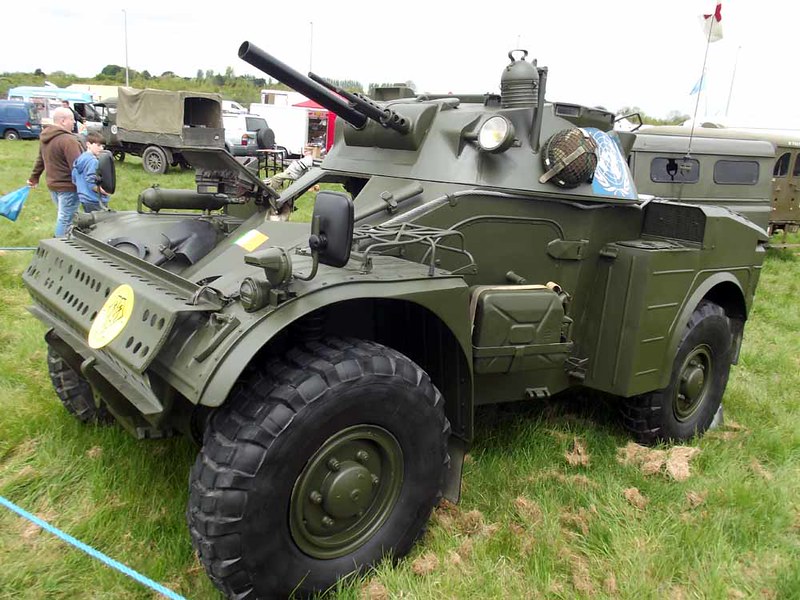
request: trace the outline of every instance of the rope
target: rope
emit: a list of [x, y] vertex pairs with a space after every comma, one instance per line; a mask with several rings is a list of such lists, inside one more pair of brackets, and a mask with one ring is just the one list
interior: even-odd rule
[[37, 249], [36, 247], [0, 247], [0, 251], [13, 251], [17, 250], [24, 251], [33, 251]]
[[124, 565], [56, 528], [14, 504], [0, 495], [0, 504], [33, 523], [109, 566], [117, 570], [172, 600], [186, 600], [184, 597], [144, 576]]

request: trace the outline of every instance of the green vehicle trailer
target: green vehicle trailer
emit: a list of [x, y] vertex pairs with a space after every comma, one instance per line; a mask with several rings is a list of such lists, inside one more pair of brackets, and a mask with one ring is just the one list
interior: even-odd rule
[[[279, 194], [219, 148], [184, 151], [196, 174], [197, 191], [149, 189], [140, 195], [138, 211], [80, 214], [67, 238], [43, 240], [23, 277], [33, 299], [32, 312], [47, 325], [50, 373], [61, 402], [82, 421], [115, 419], [140, 439], [183, 431], [202, 444], [191, 474], [187, 517], [192, 541], [210, 578], [230, 598], [259, 598], [325, 590], [339, 577], [409, 551], [441, 496], [458, 501], [463, 457], [472, 439], [476, 405], [540, 400], [571, 388], [598, 389], [617, 398], [627, 426], [639, 441], [684, 440], [703, 433], [718, 415], [730, 368], [736, 362], [764, 256], [765, 231], [721, 206], [640, 200], [608, 111], [546, 100], [547, 70], [514, 50], [501, 76], [500, 94], [455, 94], [389, 98], [378, 102], [334, 88], [315, 74], [302, 75], [246, 41], [240, 57], [335, 112], [344, 122], [326, 159]], [[311, 225], [269, 220], [268, 216], [319, 184]]]
[[[800, 135], [790, 131], [699, 126], [693, 129], [687, 126], [658, 126], [639, 129], [631, 154], [631, 166], [640, 193], [678, 199], [687, 202], [708, 202], [726, 206], [748, 217], [771, 233], [777, 230], [796, 231], [800, 225]], [[670, 160], [676, 161], [679, 170], [673, 178], [669, 174]]]

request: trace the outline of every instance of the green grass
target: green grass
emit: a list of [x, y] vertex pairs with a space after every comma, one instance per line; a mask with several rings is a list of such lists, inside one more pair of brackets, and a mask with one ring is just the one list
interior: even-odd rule
[[[787, 250], [769, 252], [745, 337], [740, 363], [734, 368], [725, 398], [727, 427], [696, 442], [700, 454], [691, 461], [691, 477], [677, 482], [663, 474], [645, 475], [638, 467], [619, 464], [616, 453], [629, 442], [612, 408], [590, 397], [533, 405], [482, 409], [477, 416], [476, 440], [465, 466], [462, 504], [438, 509], [427, 534], [408, 558], [396, 566], [383, 564], [367, 577], [338, 583], [331, 597], [456, 598], [800, 598], [800, 309], [800, 257]], [[46, 371], [42, 326], [24, 310], [29, 301], [19, 278], [29, 259], [28, 252], [5, 252], [0, 263], [0, 494], [94, 547], [189, 598], [220, 598], [193, 555], [184, 520], [188, 472], [197, 449], [185, 438], [137, 443], [118, 427], [83, 427], [63, 410], [53, 392]], [[153, 598], [148, 590], [0, 507], [0, 598]], [[31, 245], [50, 234], [56, 213], [45, 190], [34, 191], [16, 224], [0, 218], [0, 245]], [[119, 185], [112, 206], [133, 208], [138, 192], [155, 181], [165, 187], [192, 187], [192, 175], [175, 171], [161, 177], [147, 176], [135, 158], [118, 166]], [[36, 151], [36, 144], [0, 142], [0, 193], [23, 185]], [[588, 466], [571, 466], [565, 458], [576, 438], [584, 444], [590, 460]], [[637, 488], [648, 504], [638, 509], [623, 496], [627, 488]]]

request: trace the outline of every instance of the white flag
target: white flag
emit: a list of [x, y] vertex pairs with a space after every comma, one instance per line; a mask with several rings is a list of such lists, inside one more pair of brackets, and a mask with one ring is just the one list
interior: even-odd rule
[[723, 36], [721, 22], [721, 1], [716, 4], [715, 10], [713, 14], [704, 14], [700, 16], [701, 27], [708, 42], [715, 42], [720, 40]]

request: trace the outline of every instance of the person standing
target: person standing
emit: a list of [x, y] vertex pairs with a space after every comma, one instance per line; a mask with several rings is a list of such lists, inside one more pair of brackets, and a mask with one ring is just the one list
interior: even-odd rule
[[79, 197], [71, 173], [74, 162], [84, 151], [77, 137], [71, 133], [75, 122], [73, 114], [69, 108], [59, 107], [53, 113], [53, 125], [45, 126], [40, 136], [39, 153], [27, 184], [31, 187], [37, 187], [42, 172], [46, 170], [46, 183], [57, 209], [57, 217], [55, 229], [55, 237], [64, 237], [79, 206]]
[[89, 132], [86, 140], [87, 150], [80, 155], [73, 165], [72, 174], [72, 180], [76, 187], [80, 202], [85, 212], [92, 212], [100, 210], [107, 210], [108, 202], [108, 196], [102, 188], [97, 184], [98, 156], [104, 149], [104, 137], [98, 132]]
[[80, 133], [80, 128], [79, 124], [85, 124], [85, 119], [80, 115], [72, 108], [67, 100], [62, 100], [61, 102], [63, 107], [67, 109], [72, 113], [74, 121], [72, 132], [75, 133]]

